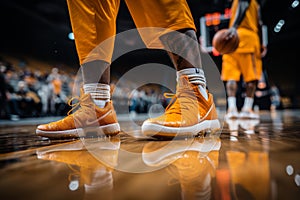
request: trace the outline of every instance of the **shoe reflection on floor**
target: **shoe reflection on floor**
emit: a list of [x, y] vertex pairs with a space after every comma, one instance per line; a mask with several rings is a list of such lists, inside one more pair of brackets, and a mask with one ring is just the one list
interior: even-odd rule
[[260, 120], [258, 119], [226, 119], [225, 122], [227, 123], [229, 131], [231, 136], [236, 138], [237, 136], [238, 138], [239, 133], [252, 134], [256, 133], [255, 132], [255, 128], [258, 124], [259, 126]]
[[218, 165], [219, 150], [221, 146], [221, 142], [219, 137], [213, 136], [212, 137], [190, 138], [185, 140], [167, 141], [160, 141], [150, 142], [145, 145], [143, 151], [143, 161], [150, 166], [167, 165], [166, 170], [172, 176], [168, 183], [170, 186], [176, 184], [180, 185], [182, 199], [211, 199], [213, 195], [212, 192], [212, 181], [215, 176], [215, 171]]
[[74, 142], [71, 142], [41, 150], [36, 152], [38, 159], [49, 160], [64, 163], [66, 163], [70, 169], [69, 177], [65, 177], [70, 181], [68, 186], [71, 191], [77, 190], [82, 187], [84, 188], [84, 199], [95, 199], [95, 197], [104, 196], [109, 199], [113, 197], [112, 193], [113, 185], [113, 178], [112, 173], [117, 164], [118, 155], [118, 151], [120, 147], [120, 139], [117, 137], [113, 138], [104, 138], [92, 139], [78, 140]]

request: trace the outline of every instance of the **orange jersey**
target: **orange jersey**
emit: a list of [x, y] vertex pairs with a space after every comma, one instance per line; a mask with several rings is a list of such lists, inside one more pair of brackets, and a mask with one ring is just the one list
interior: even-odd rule
[[57, 95], [61, 93], [62, 85], [62, 84], [61, 80], [57, 79], [53, 79], [55, 80], [52, 80], [53, 89], [53, 93]]
[[[248, 8], [245, 14], [245, 16], [238, 28], [241, 28], [246, 29], [255, 33], [258, 33], [258, 26], [259, 18], [258, 13], [259, 5], [256, 0], [251, 0]], [[233, 0], [232, 6], [231, 9], [232, 13], [232, 17], [230, 20], [229, 25], [231, 26], [234, 20], [234, 17], [237, 11], [238, 5], [238, 1], [240, 0]]]
[[[240, 39], [240, 43], [238, 48], [235, 52], [253, 52], [260, 53], [260, 43], [258, 35], [259, 31], [259, 18], [258, 13], [259, 5], [256, 0], [251, 0], [248, 8], [245, 14], [245, 16], [243, 20], [239, 26], [238, 25], [237, 31]], [[229, 25], [231, 26], [234, 20], [234, 17], [237, 11], [238, 5], [238, 1], [240, 0], [234, 0], [232, 4], [232, 17], [230, 20]]]

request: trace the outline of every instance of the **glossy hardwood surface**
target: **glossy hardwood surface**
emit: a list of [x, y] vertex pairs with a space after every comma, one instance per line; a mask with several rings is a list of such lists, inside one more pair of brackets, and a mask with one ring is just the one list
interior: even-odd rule
[[262, 111], [260, 120], [246, 120], [224, 121], [221, 132], [212, 133], [197, 137], [178, 138], [167, 140], [160, 140], [142, 137], [138, 128], [140, 121], [136, 121], [136, 126], [132, 126], [132, 121], [123, 120], [120, 122], [123, 132], [116, 137], [93, 137], [77, 139], [51, 140], [35, 136], [34, 132], [36, 125], [24, 124], [17, 122], [13, 125], [1, 125], [0, 134], [0, 199], [12, 200], [17, 199], [43, 200], [50, 199], [115, 199], [119, 200], [136, 199], [150, 200], [171, 199], [281, 199], [297, 200], [300, 196], [300, 111], [294, 110], [282, 110], [274, 112]]

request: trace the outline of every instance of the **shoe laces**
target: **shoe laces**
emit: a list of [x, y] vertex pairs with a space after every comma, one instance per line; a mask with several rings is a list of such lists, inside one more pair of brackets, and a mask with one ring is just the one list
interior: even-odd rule
[[[88, 106], [87, 99], [83, 97], [86, 95], [84, 95], [80, 97], [79, 96], [75, 96], [69, 99], [67, 103], [68, 103], [68, 104], [71, 108], [68, 112], [67, 114], [68, 116], [71, 115], [72, 111], [76, 109], [80, 106], [80, 107], [87, 106]], [[73, 103], [74, 100], [77, 103]]]
[[[70, 98], [67, 103], [68, 103], [68, 105], [72, 108], [68, 111], [67, 115], [69, 116], [72, 112], [74, 110], [80, 105], [80, 98], [77, 96]], [[75, 103], [73, 103], [74, 100], [78, 101]]]

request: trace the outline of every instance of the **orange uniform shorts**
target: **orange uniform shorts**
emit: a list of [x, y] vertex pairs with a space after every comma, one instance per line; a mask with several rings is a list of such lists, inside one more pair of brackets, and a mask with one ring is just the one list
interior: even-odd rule
[[[110, 63], [111, 61], [114, 45], [114, 37], [116, 33], [116, 24], [117, 16], [120, 4], [120, 0], [67, 0], [71, 24], [75, 39], [76, 48], [79, 56], [80, 64], [95, 60], [103, 60]], [[125, 0], [127, 7], [137, 28], [155, 27], [170, 30], [177, 30], [189, 28], [196, 30], [192, 16], [186, 0]], [[156, 39], [152, 36], [149, 37], [149, 31], [138, 31], [147, 48], [161, 48], [161, 45], [158, 39], [160, 33], [158, 33]]]

